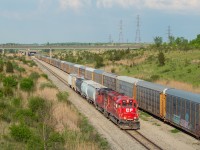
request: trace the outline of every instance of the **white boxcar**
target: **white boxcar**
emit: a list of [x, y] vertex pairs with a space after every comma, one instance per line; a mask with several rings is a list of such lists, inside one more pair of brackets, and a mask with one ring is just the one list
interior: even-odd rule
[[77, 75], [75, 74], [69, 74], [68, 77], [68, 83], [70, 87], [72, 87], [73, 81], [73, 77]]

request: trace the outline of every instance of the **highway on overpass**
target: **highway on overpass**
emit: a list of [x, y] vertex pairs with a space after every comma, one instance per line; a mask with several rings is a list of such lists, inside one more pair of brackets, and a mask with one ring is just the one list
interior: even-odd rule
[[84, 49], [82, 50], [88, 49], [92, 49], [96, 50], [103, 49], [129, 49], [127, 48], [132, 49], [138, 49], [144, 47], [148, 46], [147, 45], [141, 44], [129, 44], [125, 45], [125, 44], [123, 45], [67, 45], [63, 46], [59, 45], [0, 45], [0, 49], [4, 49], [4, 50], [8, 49], [23, 50], [23, 49], [25, 50], [29, 49], [30, 50], [34, 50], [51, 49], [74, 49], [72, 50], [77, 49]]

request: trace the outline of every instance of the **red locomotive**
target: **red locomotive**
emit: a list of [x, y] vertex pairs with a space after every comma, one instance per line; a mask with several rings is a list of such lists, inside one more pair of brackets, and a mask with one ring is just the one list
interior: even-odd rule
[[140, 127], [139, 116], [138, 109], [138, 105], [136, 101], [136, 100], [117, 92], [107, 88], [103, 88], [98, 91], [98, 94], [95, 103], [96, 108], [102, 112], [105, 116], [115, 123], [122, 129], [139, 129]]

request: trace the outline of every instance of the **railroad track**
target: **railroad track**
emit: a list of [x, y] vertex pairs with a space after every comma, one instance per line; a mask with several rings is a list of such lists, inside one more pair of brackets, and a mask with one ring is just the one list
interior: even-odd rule
[[[151, 140], [147, 138], [138, 131], [136, 130], [125, 130], [123, 131], [138, 142], [144, 147], [148, 150], [163, 150], [163, 148], [162, 148], [155, 143], [151, 141]], [[68, 84], [66, 80], [65, 80], [56, 73], [50, 69], [42, 63], [39, 61], [36, 60], [38, 59], [33, 59], [36, 61], [40, 64], [52, 74], [62, 82], [66, 85], [68, 86]]]
[[133, 138], [147, 149], [150, 150], [163, 150], [163, 148], [162, 148], [155, 143], [151, 141], [151, 140], [147, 138], [142, 134], [138, 131], [136, 130], [125, 130], [126, 133]]

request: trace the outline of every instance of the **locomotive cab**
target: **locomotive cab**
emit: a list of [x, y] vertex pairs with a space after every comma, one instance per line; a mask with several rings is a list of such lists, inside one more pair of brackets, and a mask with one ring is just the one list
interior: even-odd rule
[[136, 101], [135, 101], [131, 99], [126, 99], [128, 100], [122, 100], [120, 105], [118, 105], [119, 107], [118, 112], [119, 110], [119, 114], [121, 114], [121, 118], [125, 120], [131, 120], [138, 119], [137, 105]]
[[117, 101], [116, 105], [116, 109], [119, 119], [119, 123], [122, 127], [124, 129], [129, 129], [131, 127], [133, 129], [139, 129], [140, 127], [139, 116], [138, 109], [138, 105], [136, 101], [136, 100], [128, 98], [129, 99], [121, 99]]

